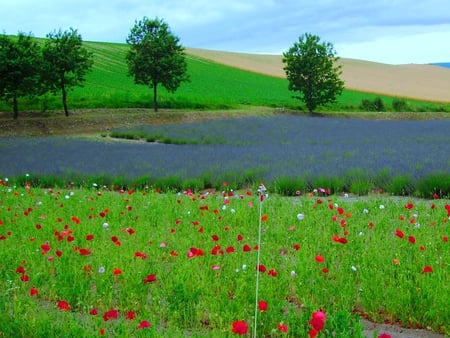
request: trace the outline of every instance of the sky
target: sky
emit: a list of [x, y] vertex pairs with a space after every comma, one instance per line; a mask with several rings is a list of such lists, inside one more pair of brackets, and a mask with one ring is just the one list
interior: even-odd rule
[[165, 21], [184, 47], [247, 53], [281, 54], [289, 49], [303, 34], [308, 33], [319, 36], [321, 42], [329, 42], [334, 46], [337, 56], [393, 64], [450, 62], [450, 13], [449, 0], [258, 0], [40, 0], [0, 0], [0, 33], [15, 35], [19, 32], [30, 33], [36, 37], [45, 37], [47, 33], [75, 28], [85, 41], [119, 42], [124, 43], [136, 20], [160, 18]]

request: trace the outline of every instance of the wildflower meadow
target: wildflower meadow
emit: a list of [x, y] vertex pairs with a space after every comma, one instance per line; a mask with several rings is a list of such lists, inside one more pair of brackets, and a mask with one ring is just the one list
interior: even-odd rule
[[[448, 303], [450, 298], [449, 233], [450, 203], [445, 199], [419, 200], [407, 198], [356, 198], [346, 195], [328, 195], [325, 189], [302, 192], [293, 197], [278, 196], [260, 186], [234, 191], [224, 182], [222, 191], [210, 190], [197, 191], [189, 190], [162, 193], [155, 188], [122, 190], [94, 184], [90, 187], [45, 189], [28, 184], [16, 186], [4, 178], [0, 182], [0, 336], [33, 337], [69, 336], [84, 337], [144, 337], [155, 336], [178, 337], [226, 337], [241, 336], [274, 337], [362, 337], [361, 318], [450, 334]], [[375, 337], [387, 337], [381, 331]]]

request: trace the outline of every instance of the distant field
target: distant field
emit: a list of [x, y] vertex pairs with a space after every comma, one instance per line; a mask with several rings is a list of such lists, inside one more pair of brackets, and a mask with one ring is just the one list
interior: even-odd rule
[[[159, 92], [160, 106], [164, 108], [203, 109], [227, 109], [247, 105], [294, 109], [302, 109], [300, 101], [292, 98], [292, 93], [287, 89], [288, 84], [281, 72], [280, 56], [238, 54], [187, 49], [188, 70], [191, 81], [183, 84], [174, 94], [168, 93], [162, 87]], [[150, 108], [152, 100], [152, 91], [146, 86], [135, 85], [132, 78], [128, 77], [125, 57], [128, 46], [124, 44], [93, 42], [85, 42], [85, 46], [94, 53], [94, 62], [93, 71], [89, 73], [83, 88], [77, 88], [68, 94], [69, 109], [116, 108]], [[355, 79], [365, 79], [366, 83], [383, 83], [383, 77], [379, 76], [375, 79], [368, 77], [367, 69], [380, 75], [379, 68], [371, 68], [373, 63], [359, 62], [355, 60], [344, 60], [346, 63], [343, 76], [348, 87], [356, 90], [346, 90], [335, 105], [320, 108], [321, 110], [336, 111], [358, 111], [362, 99], [372, 99], [378, 96], [382, 98], [389, 111], [396, 91], [384, 90], [392, 95], [378, 94], [376, 90], [362, 86], [358, 88], [358, 81], [353, 84], [349, 79], [348, 65], [353, 65]], [[450, 97], [447, 104], [429, 103], [433, 100], [446, 101], [446, 96], [439, 94], [442, 87], [446, 95], [450, 93], [445, 84], [431, 87], [438, 97], [427, 94], [422, 101], [407, 99], [408, 108], [414, 111], [450, 111]], [[31, 99], [20, 99], [19, 110], [26, 111], [61, 110], [61, 105], [59, 96], [49, 96]], [[4, 102], [0, 102], [0, 111], [9, 112], [12, 108]], [[401, 82], [405, 88], [418, 81], [402, 79]], [[390, 88], [386, 83], [395, 83], [392, 79], [384, 79], [383, 88]], [[425, 77], [421, 75], [419, 81], [425, 85], [424, 94], [429, 86], [423, 82]], [[406, 97], [415, 97], [410, 93], [404, 93]], [[442, 69], [441, 67], [427, 66], [434, 69]]]

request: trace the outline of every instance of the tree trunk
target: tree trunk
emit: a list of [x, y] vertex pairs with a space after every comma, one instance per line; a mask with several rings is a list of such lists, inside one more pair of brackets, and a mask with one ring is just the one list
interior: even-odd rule
[[157, 112], [158, 110], [157, 93], [157, 85], [155, 82], [153, 85], [153, 100], [154, 112]]
[[13, 118], [16, 119], [18, 118], [18, 102], [17, 97], [18, 96], [14, 95], [13, 100]]
[[61, 87], [62, 93], [62, 101], [64, 109], [65, 115], [65, 116], [69, 116], [69, 113], [67, 105], [67, 92], [64, 83], [63, 83]]

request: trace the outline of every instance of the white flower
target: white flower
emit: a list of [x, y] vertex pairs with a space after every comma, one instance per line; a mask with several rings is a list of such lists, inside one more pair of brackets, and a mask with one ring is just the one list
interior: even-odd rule
[[352, 271], [356, 272], [357, 270], [358, 269], [354, 266], [351, 266]]
[[93, 186], [96, 187], [98, 186], [97, 183], [93, 183]]
[[69, 195], [65, 195], [65, 199], [69, 199], [71, 197]]
[[104, 273], [105, 271], [105, 267], [101, 266], [100, 268], [99, 266], [98, 273]]
[[247, 266], [248, 265], [244, 264], [242, 266], [242, 270], [246, 270]]
[[300, 213], [298, 214], [297, 215], [297, 219], [299, 220], [303, 220], [304, 218], [304, 214]]
[[225, 205], [223, 205], [222, 208], [222, 210], [226, 210], [227, 206]]
[[384, 205], [380, 205], [379, 208], [381, 210], [385, 209], [385, 206]]
[[235, 209], [230, 209], [230, 212], [233, 214], [236, 212]]
[[369, 210], [365, 208], [364, 210], [363, 208], [363, 213], [366, 214], [370, 213], [369, 212]]
[[296, 272], [293, 270], [290, 272], [291, 277], [292, 276], [293, 277], [297, 276]]
[[349, 196], [348, 193], [345, 193], [344, 196], [346, 198], [350, 197]]
[[359, 232], [359, 236], [363, 236], [365, 234], [362, 232], [363, 231]]
[[105, 223], [102, 224], [102, 226], [104, 229], [108, 229], [109, 228], [109, 224], [105, 222]]

